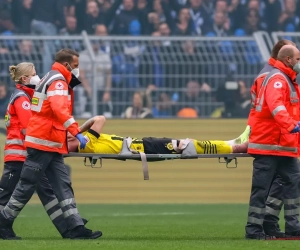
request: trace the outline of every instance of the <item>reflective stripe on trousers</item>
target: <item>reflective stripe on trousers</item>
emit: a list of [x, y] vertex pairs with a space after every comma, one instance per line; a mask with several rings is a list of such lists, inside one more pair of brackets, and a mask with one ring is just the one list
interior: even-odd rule
[[272, 215], [273, 215], [277, 217], [279, 217], [280, 211], [281, 210], [274, 209], [268, 206], [266, 208], [266, 213]]
[[283, 202], [283, 201], [273, 197], [269, 196], [268, 195], [267, 202], [269, 202], [278, 206], [281, 206]]
[[67, 199], [60, 202], [60, 206], [63, 207], [69, 205], [76, 203], [75, 202], [74, 198], [69, 198], [71, 199]]
[[58, 204], [58, 200], [56, 199], [53, 200], [44, 206], [45, 210], [47, 211], [53, 207]]
[[77, 209], [78, 208], [70, 208], [70, 209], [64, 212], [63, 214], [64, 218], [66, 218], [72, 215], [79, 214], [79, 213]]
[[[258, 224], [262, 224], [263, 222], [263, 217], [265, 213], [265, 208], [261, 208], [252, 206], [249, 206], [248, 215], [248, 222], [251, 223]], [[256, 218], [258, 217], [262, 217], [262, 219], [260, 218]]]
[[5, 216], [5, 218], [7, 218], [11, 220], [15, 219], [19, 214], [22, 209], [25, 205], [17, 200], [12, 196], [11, 197], [7, 205], [3, 208], [2, 212]]
[[264, 220], [265, 219], [260, 219], [250, 216], [249, 216], [247, 221], [248, 223], [262, 225]]
[[299, 208], [294, 208], [296, 209], [285, 209], [284, 212], [285, 216], [288, 216], [299, 215]]
[[56, 219], [58, 217], [63, 214], [62, 210], [60, 209], [54, 212], [50, 215], [49, 216], [52, 221]]
[[297, 147], [288, 147], [277, 145], [262, 144], [254, 143], [249, 143], [248, 146], [248, 148], [254, 149], [265, 150], [282, 151], [290, 152], [295, 153], [299, 152]]
[[300, 198], [296, 198], [294, 199], [284, 199], [284, 204], [289, 205], [298, 205], [300, 202]]

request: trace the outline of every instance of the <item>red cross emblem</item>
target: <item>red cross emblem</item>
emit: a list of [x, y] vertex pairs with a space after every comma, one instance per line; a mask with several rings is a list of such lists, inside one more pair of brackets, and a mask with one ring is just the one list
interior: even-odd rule
[[24, 101], [22, 104], [23, 109], [28, 110], [30, 109], [30, 103], [28, 101]]
[[274, 84], [274, 88], [281, 88], [282, 87], [282, 83], [280, 82], [275, 82]]
[[57, 82], [55, 86], [56, 89], [63, 89], [64, 86], [61, 82]]

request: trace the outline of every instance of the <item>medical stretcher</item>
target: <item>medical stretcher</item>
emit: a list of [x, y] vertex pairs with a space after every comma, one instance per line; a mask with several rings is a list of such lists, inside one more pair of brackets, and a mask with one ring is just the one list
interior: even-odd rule
[[[84, 153], [70, 153], [63, 156], [66, 157], [80, 157], [84, 158], [84, 165], [89, 166], [95, 168], [98, 160], [100, 161], [100, 169], [102, 166], [102, 160], [105, 159], [120, 160], [124, 161], [129, 160], [135, 160], [147, 162], [147, 161], [152, 162], [165, 160], [188, 159], [193, 159], [214, 158], [218, 158], [220, 163], [225, 163], [227, 168], [232, 168], [236, 168], [238, 164], [237, 158], [252, 157], [248, 154], [244, 153], [219, 154], [200, 154], [189, 156], [184, 156], [181, 154], [135, 154], [131, 153], [125, 154], [106, 154]], [[149, 180], [148, 164], [143, 164], [144, 180]], [[234, 159], [234, 166], [230, 167], [229, 164]]]

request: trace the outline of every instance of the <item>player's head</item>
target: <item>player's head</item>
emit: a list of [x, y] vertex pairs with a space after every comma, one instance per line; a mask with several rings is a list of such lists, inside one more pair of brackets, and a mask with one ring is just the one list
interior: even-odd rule
[[291, 45], [285, 45], [279, 50], [278, 55], [278, 60], [285, 64], [288, 67], [292, 69], [297, 73], [300, 73], [300, 52], [295, 46]]
[[71, 152], [77, 152], [79, 144], [79, 141], [75, 138], [77, 137], [75, 137], [68, 132], [67, 135], [68, 147], [68, 151]]
[[281, 48], [285, 45], [291, 45], [296, 47], [296, 44], [289, 40], [284, 39], [279, 41], [274, 45], [274, 46], [271, 53], [271, 57], [277, 60], [278, 56], [278, 54]]
[[39, 83], [40, 79], [36, 74], [36, 72], [34, 64], [29, 62], [23, 62], [16, 65], [11, 65], [9, 68], [10, 75], [12, 80], [17, 84], [29, 85], [29, 84], [33, 85], [37, 85]]
[[79, 77], [79, 54], [75, 51], [71, 49], [63, 49], [59, 51], [58, 51], [55, 56], [55, 62], [59, 63], [65, 66], [67, 70], [71, 72], [77, 77]]

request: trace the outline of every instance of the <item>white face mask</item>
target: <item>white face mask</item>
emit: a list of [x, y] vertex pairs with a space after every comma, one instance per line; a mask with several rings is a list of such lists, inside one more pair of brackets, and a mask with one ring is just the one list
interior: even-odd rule
[[35, 86], [39, 84], [40, 80], [39, 76], [38, 75], [34, 75], [36, 76], [31, 77], [29, 84], [34, 85], [35, 85]]
[[71, 64], [68, 64], [69, 68], [70, 66], [71, 72], [76, 78], [78, 78], [80, 74], [79, 69], [80, 68], [74, 68], [74, 69], [69, 65]]
[[300, 72], [300, 62], [298, 62], [293, 66], [293, 70], [297, 73], [299, 74]]
[[76, 78], [78, 78], [80, 74], [79, 69], [80, 68], [74, 68], [74, 70], [73, 68], [71, 72], [74, 76], [75, 75]]

